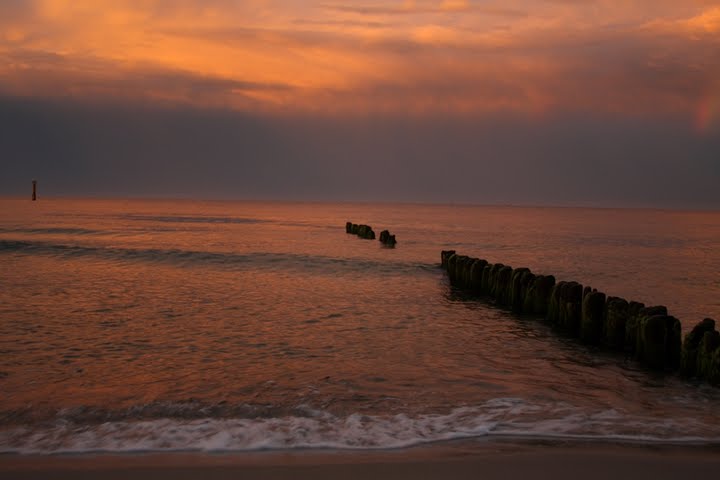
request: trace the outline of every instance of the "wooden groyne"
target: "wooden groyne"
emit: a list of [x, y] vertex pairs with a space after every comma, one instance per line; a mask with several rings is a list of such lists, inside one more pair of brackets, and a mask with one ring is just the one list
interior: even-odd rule
[[686, 378], [699, 378], [720, 386], [720, 336], [712, 319], [705, 319], [697, 325], [682, 340], [680, 320], [668, 314], [666, 306], [647, 306], [642, 303], [609, 296], [590, 287], [571, 281], [557, 281], [553, 275], [536, 275], [526, 268], [514, 268], [500, 263], [492, 264], [485, 260], [459, 255], [453, 250], [441, 251], [441, 263], [454, 287], [474, 295], [486, 297], [518, 314], [542, 317], [557, 329], [586, 343], [630, 355], [648, 368], [679, 373]]
[[376, 238], [375, 233], [370, 226], [362, 224], [354, 224], [350, 222], [346, 222], [346, 233], [351, 234], [355, 234], [361, 238], [373, 240]]
[[[370, 226], [362, 224], [355, 224], [351, 222], [346, 222], [346, 233], [356, 235], [361, 238], [373, 240], [376, 238], [375, 232], [373, 230]], [[394, 247], [397, 243], [395, 235], [391, 235], [387, 229], [380, 232], [379, 241], [384, 245], [390, 247]]]

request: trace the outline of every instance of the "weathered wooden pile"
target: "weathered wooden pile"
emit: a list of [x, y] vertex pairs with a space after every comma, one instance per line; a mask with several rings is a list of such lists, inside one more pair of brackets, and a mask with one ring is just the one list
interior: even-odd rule
[[617, 297], [609, 297], [593, 288], [574, 282], [558, 281], [551, 275], [536, 275], [526, 268], [514, 268], [500, 263], [492, 264], [484, 260], [457, 254], [452, 250], [441, 252], [442, 267], [446, 270], [452, 285], [468, 293], [487, 297], [519, 314], [543, 317], [557, 329], [586, 343], [633, 355], [635, 359], [653, 370], [678, 371], [685, 377], [697, 377], [720, 385], [720, 336], [712, 319], [704, 319], [688, 333], [683, 341], [681, 337], [681, 322], [669, 314], [665, 306], [651, 306]]
[[373, 240], [376, 238], [375, 233], [370, 226], [362, 224], [354, 224], [350, 222], [346, 222], [346, 233], [351, 234], [355, 234], [361, 238]]
[[[374, 240], [376, 238], [375, 233], [370, 226], [362, 224], [358, 225], [351, 222], [346, 222], [346, 233], [358, 235], [361, 238]], [[384, 230], [380, 233], [379, 240], [384, 246], [394, 247], [397, 243], [395, 235], [391, 235], [388, 230]]]
[[394, 247], [397, 242], [394, 234], [392, 236], [388, 230], [384, 230], [380, 233], [379, 240], [380, 242], [387, 246]]

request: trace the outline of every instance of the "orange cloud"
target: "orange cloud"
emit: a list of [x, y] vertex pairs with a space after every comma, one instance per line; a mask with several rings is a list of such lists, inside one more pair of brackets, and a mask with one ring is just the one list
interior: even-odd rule
[[639, 0], [621, 3], [609, 0], [570, 2], [486, 2], [426, 0], [369, 3], [350, 0], [338, 3], [261, 0], [238, 2], [227, 0], [117, 0], [40, 0], [0, 4], [0, 80], [0, 91], [6, 95], [145, 100], [247, 110], [335, 112], [465, 112], [581, 110], [638, 114], [695, 112], [702, 93], [718, 78], [720, 8], [701, 1]]

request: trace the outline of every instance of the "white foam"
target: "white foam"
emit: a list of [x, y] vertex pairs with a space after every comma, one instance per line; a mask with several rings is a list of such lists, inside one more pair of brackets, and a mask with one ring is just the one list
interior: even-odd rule
[[390, 449], [407, 447], [425, 443], [494, 436], [641, 442], [684, 443], [720, 443], [720, 435], [697, 420], [629, 416], [612, 409], [595, 412], [588, 412], [564, 403], [549, 405], [530, 404], [520, 399], [494, 399], [480, 406], [456, 408], [448, 414], [398, 415], [388, 416], [353, 414], [342, 417], [325, 412], [308, 410], [308, 416], [292, 416], [277, 418], [213, 418], [186, 420], [174, 419], [160, 419], [145, 421], [121, 421], [80, 425], [66, 421], [58, 421], [53, 426], [34, 427], [24, 426], [0, 430], [0, 453], [49, 454], [102, 452], [116, 453], [166, 451], [197, 451], [216, 452], [320, 448], [337, 449]]

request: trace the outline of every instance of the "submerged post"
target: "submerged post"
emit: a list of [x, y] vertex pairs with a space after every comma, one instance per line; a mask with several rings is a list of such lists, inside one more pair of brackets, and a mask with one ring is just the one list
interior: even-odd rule
[[37, 199], [37, 182], [36, 180], [32, 180], [32, 201], [36, 201]]

